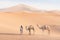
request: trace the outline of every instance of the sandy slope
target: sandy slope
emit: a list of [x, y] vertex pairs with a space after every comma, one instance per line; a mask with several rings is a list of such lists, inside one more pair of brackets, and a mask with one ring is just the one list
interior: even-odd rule
[[[60, 25], [60, 16], [57, 14], [56, 14], [52, 13], [54, 14], [50, 13], [51, 14], [47, 13], [42, 14], [44, 13], [38, 13], [34, 12], [30, 13], [26, 12], [14, 12], [16, 13], [12, 12], [0, 12], [0, 40], [30, 40], [28, 39], [33, 40], [60, 40], [59, 36], [60, 38], [60, 33], [59, 35], [60, 31], [60, 26], [54, 26], [56, 27], [51, 26], [51, 34], [49, 35], [48, 36], [47, 31], [43, 32], [37, 28], [36, 24], [45, 25], [43, 24], [50, 25]], [[31, 36], [28, 35], [28, 31], [26, 31], [25, 26], [31, 25], [29, 24], [32, 24], [34, 26], [35, 30], [35, 35], [31, 35]], [[20, 25], [23, 25], [24, 29], [24, 34], [26, 35], [19, 35], [19, 29]]]
[[[36, 26], [36, 24], [37, 24], [44, 25], [42, 24], [51, 25], [60, 25], [60, 15], [59, 17], [57, 13], [57, 15], [55, 14], [51, 14], [53, 13], [49, 14], [47, 13], [41, 14], [37, 13], [39, 14], [35, 13], [30, 13], [20, 12], [12, 13], [8, 13], [0, 12], [0, 32], [2, 33], [6, 32], [11, 33], [19, 33], [19, 28], [21, 24], [25, 27], [27, 25], [28, 25], [32, 24], [35, 28], [36, 30], [36, 34], [38, 29], [39, 30]], [[25, 29], [24, 27], [24, 33], [27, 33]], [[52, 29], [53, 29], [53, 28], [52, 27]], [[38, 33], [39, 33], [39, 32], [38, 31]]]

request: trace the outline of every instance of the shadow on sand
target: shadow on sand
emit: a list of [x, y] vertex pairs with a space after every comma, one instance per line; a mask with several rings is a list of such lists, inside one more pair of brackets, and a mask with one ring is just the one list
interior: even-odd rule
[[[28, 35], [30, 34], [24, 34], [12, 33], [0, 33], [0, 35], [17, 35], [24, 36], [22, 35], [30, 36]], [[30, 35], [31, 37], [33, 34]]]
[[[0, 35], [20, 35], [22, 34], [11, 33], [0, 33]], [[23, 35], [24, 35], [24, 34], [23, 33]]]

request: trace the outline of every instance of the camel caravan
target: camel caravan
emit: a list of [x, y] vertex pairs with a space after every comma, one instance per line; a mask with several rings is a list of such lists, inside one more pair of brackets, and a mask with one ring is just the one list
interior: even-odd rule
[[[36, 25], [38, 29], [42, 30], [43, 33], [46, 29], [48, 32], [49, 35], [50, 33], [50, 26], [48, 25], [43, 25], [41, 26], [37, 24], [38, 25]], [[30, 26], [25, 26], [26, 31], [30, 32], [29, 33], [29, 35], [31, 35], [31, 31], [32, 29], [34, 35], [35, 33], [35, 29], [33, 25], [28, 25]], [[21, 24], [20, 29], [20, 34], [23, 34], [23, 26]]]

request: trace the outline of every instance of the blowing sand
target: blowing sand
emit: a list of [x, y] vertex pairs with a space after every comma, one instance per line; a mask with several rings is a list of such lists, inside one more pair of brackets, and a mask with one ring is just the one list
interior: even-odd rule
[[[51, 26], [51, 34], [49, 36], [48, 34], [47, 31], [43, 32], [37, 28], [36, 24], [43, 25], [45, 24], [45, 25], [60, 25], [60, 16], [58, 14], [54, 14], [54, 13], [53, 14], [51, 13], [52, 14], [44, 13], [45, 14], [35, 13], [33, 12], [33, 13], [25, 13], [25, 12], [15, 12], [15, 13], [11, 13], [11, 12], [10, 13], [7, 13], [7, 12], [0, 12], [0, 40], [60, 40], [60, 31], [59, 30], [60, 30], [59, 28], [60, 28], [60, 27], [58, 27], [56, 26], [56, 27], [53, 27]], [[28, 35], [28, 31], [26, 31], [25, 26], [32, 24], [34, 27], [35, 28], [35, 34], [34, 35]], [[23, 35], [20, 35], [19, 29], [20, 25], [23, 25], [24, 29]], [[58, 29], [59, 29], [59, 30]]]

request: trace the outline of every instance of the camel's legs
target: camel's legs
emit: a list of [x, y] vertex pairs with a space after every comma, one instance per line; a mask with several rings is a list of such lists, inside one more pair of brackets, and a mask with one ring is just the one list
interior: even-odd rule
[[29, 35], [31, 35], [31, 30], [29, 30]]
[[48, 34], [50, 34], [50, 30], [48, 30]]
[[[31, 28], [29, 31], [29, 35], [31, 35]], [[34, 29], [33, 31], [33, 35], [35, 33]]]
[[33, 27], [33, 36], [35, 33], [35, 29]]
[[35, 30], [33, 30], [33, 36], [35, 34]]
[[44, 32], [44, 29], [41, 30]]

